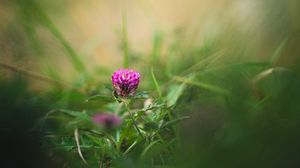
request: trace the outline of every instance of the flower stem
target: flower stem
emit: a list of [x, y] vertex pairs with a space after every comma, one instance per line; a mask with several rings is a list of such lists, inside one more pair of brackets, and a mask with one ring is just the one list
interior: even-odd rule
[[129, 102], [124, 102], [123, 100], [123, 102], [125, 106], [127, 111], [128, 111], [129, 115], [131, 118], [133, 122], [133, 124], [139, 134], [142, 138], [144, 138], [143, 134], [141, 132], [140, 128], [138, 127], [133, 115], [128, 106]]

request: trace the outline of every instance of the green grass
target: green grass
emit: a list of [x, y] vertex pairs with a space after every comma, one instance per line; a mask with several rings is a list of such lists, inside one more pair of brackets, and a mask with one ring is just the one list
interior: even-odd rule
[[[223, 44], [226, 33], [201, 43], [196, 40], [188, 43], [182, 39], [189, 38], [179, 33], [174, 36], [170, 43], [165, 42], [163, 34], [154, 32], [153, 48], [143, 55], [143, 59], [136, 60], [129, 58], [134, 54], [129, 45], [130, 38], [127, 33], [126, 17], [123, 15], [122, 34], [122, 41], [123, 63], [120, 67], [130, 68], [133, 64], [142, 76], [141, 84], [136, 95], [129, 101], [122, 100], [114, 97], [110, 79], [112, 73], [115, 69], [96, 67], [99, 71], [87, 72], [86, 64], [49, 17], [35, 1], [30, 1], [30, 5], [24, 2], [16, 4], [20, 7], [19, 15], [22, 19], [26, 36], [32, 43], [31, 47], [39, 53], [44, 53], [42, 40], [34, 33], [36, 24], [41, 25], [48, 30], [65, 52], [78, 77], [66, 84], [62, 81], [63, 85], [51, 84], [52, 87], [41, 94], [27, 91], [25, 84], [28, 76], [35, 78], [37, 76], [16, 67], [0, 66], [21, 73], [16, 82], [9, 83], [5, 82], [0, 84], [1, 97], [4, 100], [0, 108], [5, 110], [1, 115], [2, 123], [9, 127], [14, 127], [6, 121], [25, 121], [15, 125], [24, 125], [24, 130], [26, 134], [36, 131], [43, 148], [53, 162], [66, 167], [125, 167], [165, 167], [238, 167], [296, 167], [300, 165], [298, 157], [300, 153], [299, 134], [300, 126], [299, 122], [300, 116], [300, 80], [299, 72], [295, 70], [299, 65], [288, 66], [280, 64], [279, 60], [290, 57], [283, 54], [289, 44], [288, 38], [284, 37], [269, 59], [250, 60], [252, 55], [243, 51], [248, 42], [239, 41], [240, 37], [229, 39]], [[91, 117], [98, 112], [106, 112], [115, 113], [123, 119], [122, 125], [114, 129], [103, 129], [92, 122]], [[43, 64], [51, 70], [50, 76], [56, 80], [64, 78], [48, 64]], [[162, 58], [162, 46], [166, 46], [167, 50], [166, 56]], [[41, 105], [40, 113], [36, 114], [36, 105]], [[16, 112], [8, 115], [7, 110]], [[97, 83], [99, 76], [104, 78]], [[34, 116], [31, 123], [29, 116]], [[45, 53], [41, 57], [46, 57]]]

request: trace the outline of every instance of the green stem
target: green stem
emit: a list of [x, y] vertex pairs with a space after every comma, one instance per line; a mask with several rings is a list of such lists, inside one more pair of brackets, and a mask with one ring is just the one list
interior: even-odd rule
[[141, 131], [137, 125], [137, 124], [132, 113], [131, 112], [128, 106], [129, 103], [127, 102], [123, 102], [129, 114], [129, 115], [131, 118], [133, 122], [133, 124], [139, 134], [142, 138], [144, 138], [143, 133], [142, 135]]

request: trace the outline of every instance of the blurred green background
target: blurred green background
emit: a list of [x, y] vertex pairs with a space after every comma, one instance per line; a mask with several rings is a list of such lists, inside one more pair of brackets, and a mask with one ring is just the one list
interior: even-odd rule
[[[181, 122], [178, 126], [178, 133], [179, 144], [172, 158], [166, 157], [172, 163], [171, 167], [300, 167], [300, 134], [300, 81], [299, 77], [300, 59], [300, 1], [296, 0], [277, 1], [273, 0], [189, 0], [185, 1], [175, 0], [112, 0], [108, 1], [100, 0], [73, 1], [67, 0], [58, 1], [50, 0], [1, 0], [0, 5], [0, 123], [1, 144], [3, 148], [0, 167], [22, 167], [40, 167], [84, 167], [78, 156], [72, 155], [65, 151], [56, 151], [53, 144], [48, 145], [44, 137], [51, 131], [64, 132], [61, 127], [62, 123], [46, 123], [44, 128], [42, 117], [55, 108], [96, 111], [104, 107], [105, 101], [85, 103], [86, 98], [97, 93], [105, 92], [105, 85], [110, 85], [110, 77], [115, 69], [128, 66], [141, 72], [142, 76], [140, 90], [149, 91], [153, 97], [158, 95], [149, 70], [153, 67], [164, 98], [171, 94], [173, 90], [183, 89], [173, 111], [179, 115], [189, 115], [191, 119]], [[123, 167], [140, 167], [136, 164], [124, 163]]]

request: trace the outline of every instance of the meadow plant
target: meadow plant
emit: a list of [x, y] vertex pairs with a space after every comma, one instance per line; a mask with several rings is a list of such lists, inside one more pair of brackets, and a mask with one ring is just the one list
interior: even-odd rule
[[[145, 91], [137, 91], [140, 81], [141, 76], [139, 72], [129, 69], [119, 69], [113, 73], [111, 78], [112, 82], [112, 94], [101, 95], [101, 94], [86, 98], [87, 102], [103, 102], [104, 98], [107, 102], [103, 105], [99, 105], [102, 109], [99, 111], [107, 111], [94, 113], [94, 110], [84, 109], [81, 111], [74, 111], [65, 109], [61, 109], [52, 111], [59, 111], [62, 113], [49, 113], [46, 119], [66, 120], [66, 130], [70, 133], [74, 130], [74, 137], [68, 136], [67, 132], [64, 136], [64, 142], [61, 146], [76, 144], [74, 152], [81, 158], [83, 166], [94, 167], [109, 167], [114, 166], [119, 167], [120, 165], [128, 167], [137, 166], [143, 167], [148, 166], [169, 164], [165, 157], [166, 154], [169, 158], [173, 154], [176, 146], [176, 133], [175, 124], [184, 119], [189, 118], [186, 116], [181, 118], [172, 113], [173, 106], [170, 102], [170, 96], [162, 97], [160, 89], [158, 98], [151, 96]], [[182, 88], [179, 92], [174, 91], [171, 102], [175, 103], [182, 91]], [[153, 70], [152, 71], [152, 78], [157, 87], [159, 87]], [[57, 138], [53, 138], [53, 143], [56, 144], [62, 139]]]

